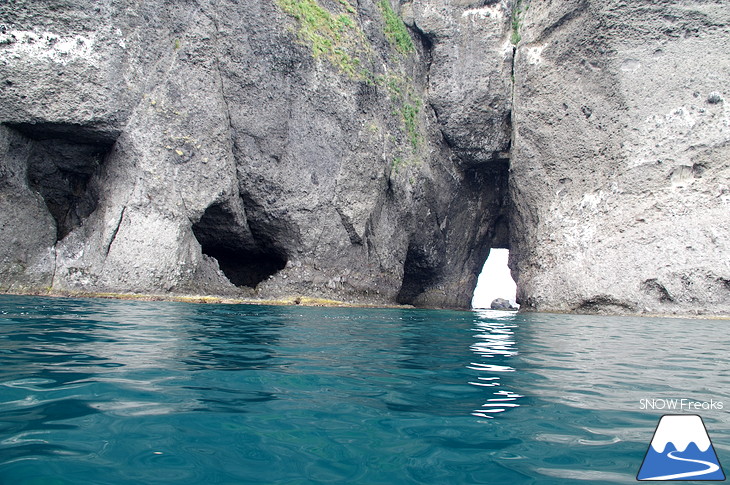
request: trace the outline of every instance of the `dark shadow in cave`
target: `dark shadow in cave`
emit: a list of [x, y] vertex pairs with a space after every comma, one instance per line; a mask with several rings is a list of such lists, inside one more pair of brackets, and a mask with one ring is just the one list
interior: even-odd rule
[[29, 186], [41, 194], [49, 211], [56, 223], [57, 241], [64, 238], [96, 209], [99, 196], [89, 183], [111, 151], [119, 132], [112, 130], [96, 130], [92, 127], [63, 123], [6, 123], [6, 125], [23, 135], [27, 141], [28, 157], [27, 174]]
[[254, 288], [261, 282], [265, 280], [285, 267], [287, 262], [287, 257], [284, 251], [270, 244], [258, 244], [255, 236], [249, 228], [243, 215], [236, 212], [226, 205], [222, 204], [214, 204], [207, 208], [200, 221], [192, 225], [193, 233], [201, 246], [203, 254], [215, 258], [218, 262], [220, 269], [234, 285]]
[[402, 285], [396, 299], [397, 303], [402, 304], [412, 304], [416, 298], [434, 283], [438, 275], [437, 265], [434, 264], [433, 258], [429, 256], [426, 250], [418, 245], [411, 243], [408, 248], [405, 261]]

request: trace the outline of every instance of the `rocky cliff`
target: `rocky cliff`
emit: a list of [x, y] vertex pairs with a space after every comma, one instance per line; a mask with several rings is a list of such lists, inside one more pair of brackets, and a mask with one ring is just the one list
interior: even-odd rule
[[583, 312], [730, 313], [730, 90], [730, 10], [724, 1], [603, 1], [569, 0], [560, 2], [531, 2], [520, 18], [522, 36], [515, 60], [515, 90], [510, 189], [515, 209], [511, 214], [511, 265], [519, 280], [518, 292], [521, 303], [528, 308]]
[[11, 292], [201, 294], [270, 298], [301, 295], [374, 303], [403, 303], [434, 307], [468, 308], [477, 275], [491, 247], [511, 247], [511, 265], [523, 307], [535, 310], [683, 313], [695, 311], [730, 313], [728, 146], [730, 126], [726, 105], [728, 72], [728, 12], [720, 1], [648, 2], [444, 0], [323, 0], [98, 2], [89, 0], [13, 1], [0, 5], [0, 289]]

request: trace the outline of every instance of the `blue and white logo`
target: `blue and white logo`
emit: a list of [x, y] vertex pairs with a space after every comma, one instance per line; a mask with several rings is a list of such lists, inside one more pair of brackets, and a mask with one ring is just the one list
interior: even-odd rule
[[692, 480], [721, 481], [726, 479], [701, 417], [697, 415], [665, 415], [660, 420], [637, 476], [637, 480], [661, 481], [670, 480]]

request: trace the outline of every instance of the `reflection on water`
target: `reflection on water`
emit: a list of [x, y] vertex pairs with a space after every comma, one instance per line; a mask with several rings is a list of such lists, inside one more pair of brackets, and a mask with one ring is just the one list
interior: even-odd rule
[[[729, 352], [718, 322], [503, 313], [491, 311], [461, 312], [394, 309], [341, 309], [132, 302], [11, 297], [0, 297], [0, 483], [257, 483], [543, 483], [632, 482], [660, 413], [638, 409], [640, 398], [684, 398], [730, 402]], [[703, 414], [718, 453], [730, 452], [730, 426], [726, 412]]]
[[247, 305], [245, 306], [220, 306], [212, 310], [206, 307], [196, 307], [188, 312], [186, 323], [187, 330], [186, 339], [189, 353], [181, 359], [191, 370], [218, 369], [234, 371], [262, 369], [274, 365], [275, 349], [280, 340], [280, 332], [287, 323], [287, 312], [277, 307], [258, 307]]
[[728, 321], [681, 319], [602, 317], [536, 314], [519, 316], [521, 356], [522, 369], [533, 374], [537, 385], [532, 386], [534, 392], [545, 398], [576, 407], [609, 410], [620, 408], [637, 410], [641, 398], [691, 398], [696, 401], [709, 401], [724, 396], [730, 406], [730, 360], [725, 332]]
[[471, 350], [483, 361], [471, 363], [467, 368], [479, 371], [482, 375], [478, 376], [476, 381], [470, 381], [469, 384], [485, 388], [494, 388], [492, 394], [480, 408], [471, 412], [475, 416], [492, 419], [498, 414], [519, 406], [519, 399], [523, 396], [506, 388], [504, 374], [516, 371], [509, 364], [510, 359], [518, 354], [513, 330], [517, 327], [510, 313], [487, 311], [483, 310], [476, 313], [483, 319], [475, 322], [479, 333], [473, 336], [477, 341], [471, 345]]

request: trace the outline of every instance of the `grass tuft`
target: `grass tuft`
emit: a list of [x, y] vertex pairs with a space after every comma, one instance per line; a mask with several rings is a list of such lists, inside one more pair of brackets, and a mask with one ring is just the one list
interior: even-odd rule
[[404, 122], [408, 139], [414, 150], [418, 148], [421, 138], [418, 127], [418, 116], [420, 112], [421, 103], [419, 99], [415, 98], [405, 102], [404, 103], [401, 108], [401, 112]]
[[513, 45], [517, 45], [521, 40], [520, 30], [521, 26], [522, 19], [528, 7], [526, 5], [523, 10], [522, 4], [522, 0], [518, 0], [515, 5], [512, 12], [511, 22], [512, 26], [512, 31], [510, 40]]
[[313, 56], [318, 59], [323, 58], [327, 60], [341, 71], [352, 78], [359, 79], [361, 75], [360, 60], [352, 56], [350, 52], [357, 49], [357, 41], [361, 36], [352, 15], [357, 12], [347, 0], [339, 0], [347, 12], [339, 14], [334, 14], [324, 8], [315, 0], [277, 0], [283, 11], [297, 20], [300, 27], [298, 33], [299, 38], [311, 47]]
[[345, 7], [346, 11], [352, 14], [353, 14], [357, 13], [357, 10], [350, 4], [348, 0], [339, 0], [340, 5], [341, 4]]
[[[298, 22], [297, 35], [301, 42], [311, 48], [312, 56], [316, 59], [324, 59], [352, 80], [385, 89], [393, 105], [393, 115], [401, 120], [406, 141], [412, 148], [414, 153], [419, 149], [423, 136], [419, 122], [421, 117], [422, 103], [419, 97], [413, 92], [413, 82], [409, 77], [395, 74], [374, 74], [368, 68], [371, 51], [368, 43], [354, 16], [358, 13], [349, 0], [337, 0], [333, 8], [343, 7], [337, 12], [333, 12], [323, 7], [318, 0], [276, 0], [283, 11]], [[389, 0], [380, 0], [378, 4], [383, 16], [385, 35], [395, 50], [404, 55], [416, 50], [407, 28], [391, 6]], [[394, 162], [395, 169], [407, 162], [398, 157]]]
[[387, 38], [396, 49], [402, 54], [406, 55], [416, 50], [415, 49], [413, 42], [404, 23], [392, 8], [389, 0], [381, 0], [378, 5], [382, 12], [385, 23], [385, 33]]

